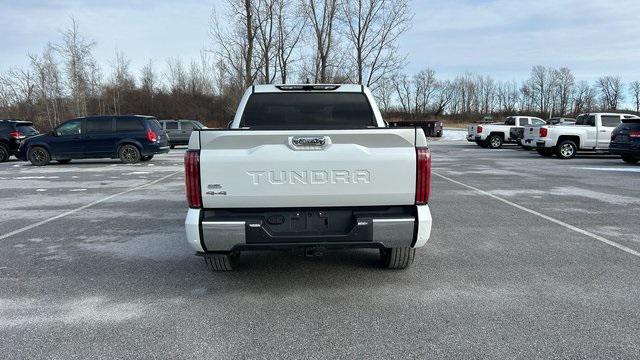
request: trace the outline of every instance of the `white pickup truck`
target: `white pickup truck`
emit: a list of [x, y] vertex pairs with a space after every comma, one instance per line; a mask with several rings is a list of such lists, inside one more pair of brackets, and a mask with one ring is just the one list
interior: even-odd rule
[[516, 142], [517, 139], [511, 139], [511, 129], [517, 127], [522, 127], [533, 124], [534, 125], [541, 125], [547, 123], [543, 120], [537, 117], [519, 116], [510, 116], [502, 123], [478, 124], [472, 124], [468, 126], [468, 131], [467, 140], [476, 142], [480, 146], [485, 148], [488, 147], [494, 149], [502, 147], [503, 143], [507, 143]]
[[548, 157], [555, 155], [562, 159], [569, 159], [574, 157], [578, 151], [585, 151], [607, 153], [613, 129], [620, 124], [623, 118], [632, 118], [636, 115], [613, 113], [589, 113], [580, 115], [577, 117], [575, 125], [570, 126], [554, 125], [548, 125], [535, 128], [528, 128], [525, 132], [525, 136], [524, 140], [525, 144], [535, 146], [538, 153], [543, 156]]
[[431, 157], [423, 130], [414, 128], [387, 128], [370, 91], [362, 85], [256, 85], [247, 90], [228, 129], [204, 129], [193, 131], [185, 157], [187, 199], [190, 207], [185, 222], [188, 243], [203, 257], [211, 271], [232, 270], [241, 251], [295, 248], [304, 248], [308, 254], [321, 253], [324, 249], [369, 248], [379, 249], [384, 267], [398, 269], [405, 268], [413, 262], [416, 248], [424, 246], [430, 236], [432, 219], [428, 204], [430, 191]]

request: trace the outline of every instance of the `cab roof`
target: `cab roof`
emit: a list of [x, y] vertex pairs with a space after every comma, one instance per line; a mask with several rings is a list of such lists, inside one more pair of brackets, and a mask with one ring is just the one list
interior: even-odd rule
[[327, 92], [350, 93], [364, 93], [364, 86], [355, 84], [270, 84], [268, 85], [255, 85], [251, 88], [253, 93], [272, 93], [295, 92]]

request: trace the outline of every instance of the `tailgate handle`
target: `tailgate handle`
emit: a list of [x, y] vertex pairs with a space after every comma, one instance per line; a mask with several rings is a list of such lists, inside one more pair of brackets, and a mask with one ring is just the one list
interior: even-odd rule
[[327, 136], [293, 136], [289, 138], [289, 145], [292, 149], [305, 150], [321, 150], [325, 148], [331, 144], [331, 139]]

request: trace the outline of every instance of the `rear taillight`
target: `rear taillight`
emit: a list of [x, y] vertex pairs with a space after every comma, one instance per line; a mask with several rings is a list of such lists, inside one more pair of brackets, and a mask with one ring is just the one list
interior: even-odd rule
[[200, 180], [200, 173], [199, 150], [189, 150], [184, 154], [185, 166], [185, 174], [186, 196], [190, 208], [202, 208], [202, 202]]
[[630, 131], [629, 133], [629, 137], [632, 138], [640, 138], [640, 131]]
[[478, 134], [482, 133], [483, 129], [483, 127], [481, 126], [477, 126], [477, 132]]
[[415, 205], [424, 205], [428, 203], [430, 191], [431, 165], [431, 156], [429, 148], [416, 148], [417, 169], [416, 174], [416, 190]]
[[542, 126], [539, 130], [539, 137], [547, 137], [548, 133], [548, 129], [543, 127]]
[[149, 129], [147, 132], [146, 136], [148, 141], [154, 143], [152, 142], [156, 142], [158, 138], [156, 132], [152, 131], [154, 130]]
[[22, 132], [18, 131], [12, 131], [14, 132], [10, 132], [9, 135], [10, 138], [18, 140], [26, 138], [25, 137], [25, 136]]

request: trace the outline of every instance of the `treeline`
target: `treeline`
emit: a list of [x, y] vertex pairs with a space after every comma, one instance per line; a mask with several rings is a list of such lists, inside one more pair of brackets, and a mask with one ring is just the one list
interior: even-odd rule
[[635, 111], [640, 111], [640, 81], [625, 84], [618, 76], [603, 76], [594, 83], [576, 80], [572, 71], [566, 68], [555, 69], [538, 66], [533, 67], [529, 78], [523, 81], [498, 81], [489, 76], [467, 73], [451, 79], [442, 79], [430, 68], [413, 75], [405, 74], [406, 56], [398, 50], [399, 37], [411, 26], [413, 16], [408, 0], [378, 0], [356, 1], [332, 0], [226, 0], [224, 8], [213, 10], [208, 30], [212, 44], [201, 52], [200, 58], [184, 62], [178, 58], [167, 59], [160, 73], [156, 68], [158, 64], [151, 61], [138, 70], [132, 70], [127, 55], [117, 51], [108, 68], [101, 68], [94, 54], [96, 43], [84, 37], [75, 21], [39, 54], [28, 54], [29, 67], [12, 68], [0, 74], [0, 118], [19, 118], [34, 120], [40, 128], [47, 129], [68, 118], [93, 114], [147, 114], [162, 118], [192, 118], [212, 126], [223, 126], [230, 120], [244, 89], [253, 84], [270, 83], [362, 83], [372, 89], [384, 113], [389, 117], [410, 119], [440, 117], [469, 120], [479, 116], [525, 113], [541, 116], [568, 115], [597, 110], [615, 110], [632, 103]]
[[619, 111], [629, 95], [632, 106], [629, 110], [640, 113], [640, 81], [634, 81], [625, 86], [620, 77], [612, 76], [602, 76], [594, 83], [576, 80], [572, 71], [567, 68], [556, 69], [542, 66], [533, 66], [529, 78], [521, 82], [511, 81], [497, 81], [487, 75], [463, 74], [451, 80], [439, 80], [433, 70], [427, 69], [413, 76], [401, 75], [382, 80], [376, 90], [379, 104], [385, 113], [402, 118], [447, 117], [465, 120], [470, 120], [482, 115], [510, 115], [523, 114], [536, 115], [544, 118], [554, 116], [574, 116], [581, 113], [599, 111]]

